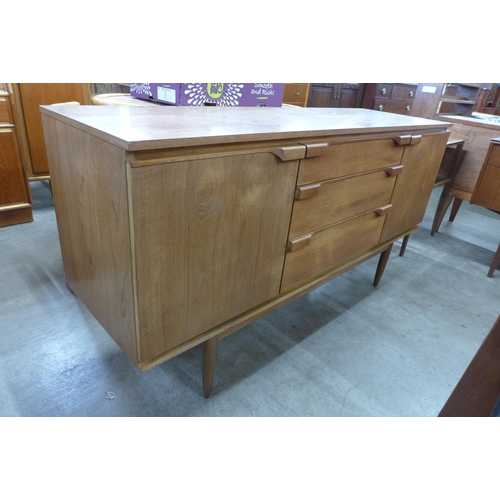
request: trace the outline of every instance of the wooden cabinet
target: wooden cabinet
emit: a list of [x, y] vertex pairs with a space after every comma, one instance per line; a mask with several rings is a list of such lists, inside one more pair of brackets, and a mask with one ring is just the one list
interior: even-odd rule
[[449, 135], [446, 123], [361, 110], [298, 108], [222, 108], [78, 106], [68, 107], [42, 107], [42, 112], [65, 275], [69, 286], [142, 372], [151, 368], [200, 343], [204, 346], [204, 395], [211, 393], [217, 341], [375, 255], [382, 254], [386, 262], [393, 242], [416, 229], [422, 219]]
[[417, 90], [417, 84], [391, 83], [367, 83], [364, 87], [364, 91], [361, 103], [361, 107], [381, 111], [412, 116], [411, 113], [413, 103]]
[[13, 110], [14, 106], [11, 86], [5, 83], [0, 83], [0, 227], [33, 221], [31, 193], [29, 187], [26, 174], [21, 163], [16, 133], [17, 129], [14, 123], [14, 115]]
[[17, 117], [18, 123], [18, 135], [21, 159], [30, 181], [43, 180], [50, 177], [40, 112], [40, 105], [46, 105], [69, 102], [77, 102], [81, 104], [90, 104], [90, 84], [84, 83], [13, 83], [12, 88], [16, 99], [19, 104]]
[[476, 184], [470, 202], [495, 211], [500, 211], [500, 137], [492, 139], [488, 149]]
[[303, 107], [307, 106], [309, 90], [309, 83], [285, 83], [284, 88], [283, 103], [286, 104]]
[[310, 83], [308, 107], [321, 107], [348, 108], [359, 107], [361, 99], [363, 84], [357, 83]]
[[465, 116], [471, 116], [481, 89], [488, 85], [491, 89], [491, 84], [471, 83], [447, 83], [443, 92], [437, 112], [437, 114], [441, 114]]

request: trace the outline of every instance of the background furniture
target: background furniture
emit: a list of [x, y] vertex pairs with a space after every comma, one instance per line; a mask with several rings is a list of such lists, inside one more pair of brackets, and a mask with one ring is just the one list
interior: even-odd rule
[[86, 83], [12, 83], [12, 90], [18, 105], [16, 116], [18, 125], [17, 129], [21, 161], [27, 173], [29, 181], [50, 180], [50, 174], [48, 165], [41, 118], [39, 105], [44, 105], [74, 101], [83, 104], [90, 104], [90, 84]]
[[477, 417], [500, 416], [497, 414], [492, 416], [500, 396], [500, 316], [490, 331], [439, 414], [438, 417]]
[[[483, 165], [471, 197], [471, 204], [475, 204], [496, 212], [500, 214], [500, 137], [492, 139], [483, 163]], [[500, 261], [500, 243], [493, 259], [488, 273], [488, 277], [492, 277], [493, 273]]]
[[466, 116], [471, 116], [479, 96], [481, 89], [491, 89], [492, 84], [472, 83], [448, 83], [446, 85], [437, 110], [437, 114], [455, 115]]
[[26, 173], [21, 162], [17, 139], [18, 128], [14, 121], [16, 104], [10, 84], [0, 82], [0, 227], [33, 221], [31, 193], [29, 189]]
[[65, 276], [68, 285], [94, 315], [141, 372], [147, 370], [201, 343], [204, 347], [204, 396], [210, 396], [218, 340], [376, 255], [381, 255], [375, 281], [379, 281], [394, 242], [417, 228], [423, 217], [449, 134], [446, 123], [368, 111], [303, 108], [129, 107], [125, 127], [119, 106], [51, 106], [42, 109]]
[[284, 88], [283, 103], [302, 107], [306, 107], [308, 101], [309, 89], [310, 83], [285, 83]]
[[[459, 210], [462, 201], [470, 201], [486, 155], [492, 138], [498, 137], [500, 133], [500, 123], [496, 123], [492, 121], [470, 117], [440, 115], [439, 119], [453, 124], [450, 135], [450, 139], [454, 139], [464, 140], [464, 149], [467, 153], [463, 161], [454, 181], [450, 187], [451, 198], [448, 199], [448, 204], [439, 206], [439, 214], [436, 213], [437, 219], [442, 221], [451, 201], [453, 202], [449, 220], [453, 221]], [[439, 231], [439, 225], [436, 226], [435, 231]]]
[[360, 83], [311, 83], [309, 91], [308, 106], [313, 107], [353, 108], [360, 107], [361, 100], [363, 93], [364, 84]]
[[410, 115], [417, 89], [417, 84], [395, 83], [366, 83], [364, 86], [364, 91], [361, 102], [361, 107], [371, 109], [393, 113]]

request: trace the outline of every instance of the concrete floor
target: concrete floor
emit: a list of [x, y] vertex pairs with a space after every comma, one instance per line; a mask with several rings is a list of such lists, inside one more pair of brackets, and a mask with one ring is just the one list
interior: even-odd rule
[[206, 401], [201, 392], [201, 349], [197, 347], [141, 375], [82, 304], [65, 286], [53, 205], [47, 181], [31, 183], [34, 205], [34, 223], [0, 228], [0, 416], [424, 416], [436, 416], [500, 313], [500, 269], [489, 279], [486, 275], [500, 238], [500, 216], [465, 202], [453, 224], [445, 220], [436, 236], [430, 237], [430, 228], [440, 189], [434, 190], [423, 224], [411, 237], [404, 258], [398, 257], [399, 243], [395, 244], [382, 281], [376, 289], [372, 285], [377, 259], [372, 260], [219, 342], [218, 360], [213, 396]]

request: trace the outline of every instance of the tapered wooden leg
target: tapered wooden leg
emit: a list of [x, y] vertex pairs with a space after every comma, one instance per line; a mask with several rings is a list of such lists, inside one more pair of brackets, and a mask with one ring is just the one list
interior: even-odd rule
[[212, 390], [215, 372], [216, 362], [217, 345], [218, 341], [217, 337], [213, 337], [203, 343], [203, 359], [202, 368], [203, 390], [203, 394], [205, 398], [209, 398], [211, 394]]
[[400, 250], [399, 256], [403, 257], [405, 252], [406, 247], [410, 236], [410, 233], [403, 238], [403, 241]]
[[393, 244], [391, 244], [387, 249], [380, 254], [380, 256], [375, 276], [374, 282], [374, 286], [377, 286], [382, 276], [389, 258], [392, 248]]
[[461, 205], [462, 201], [461, 199], [455, 198], [454, 198], [452, 207], [449, 219], [449, 221], [453, 222], [458, 211]]
[[449, 189], [448, 190], [446, 185], [443, 190], [439, 199], [437, 207], [435, 213], [431, 231], [432, 237], [438, 231], [443, 220], [446, 212], [453, 198], [453, 196]]
[[494, 271], [500, 262], [500, 243], [495, 254], [488, 273], [487, 276], [492, 278]]

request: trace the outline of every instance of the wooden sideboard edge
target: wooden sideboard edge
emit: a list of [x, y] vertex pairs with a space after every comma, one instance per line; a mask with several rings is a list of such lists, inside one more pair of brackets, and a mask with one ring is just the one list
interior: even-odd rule
[[[64, 114], [65, 106], [41, 105], [40, 110], [42, 117], [46, 116], [88, 133], [129, 152], [139, 152], [143, 151], [186, 147], [218, 145], [223, 144], [227, 146], [245, 143], [262, 142], [262, 133], [254, 132], [239, 135], [213, 136], [141, 140], [125, 140], [98, 129], [73, 117]], [[357, 138], [365, 140], [374, 134], [391, 137], [395, 132], [412, 134], [412, 132], [429, 134], [443, 131], [454, 124], [439, 120], [422, 119], [429, 123], [417, 123], [409, 125], [389, 125], [381, 127], [366, 127], [359, 125], [352, 128], [326, 128], [311, 130], [295, 130], [272, 132], [267, 133], [265, 141], [272, 141], [300, 139], [302, 143], [309, 138], [313, 138], [322, 141], [327, 138], [334, 140], [337, 136], [343, 143]], [[74, 108], [86, 108], [82, 105]], [[226, 139], [221, 143], [221, 138]]]
[[413, 232], [418, 229], [418, 225], [410, 230], [395, 237], [374, 248], [369, 254], [358, 258], [318, 278], [313, 281], [292, 290], [279, 295], [260, 305], [190, 340], [170, 351], [164, 353], [148, 361], [140, 363], [136, 366], [141, 373], [145, 372], [210, 339], [216, 337], [220, 340], [239, 330], [270, 313], [306, 294], [318, 287], [326, 283], [386, 250], [396, 241]]

